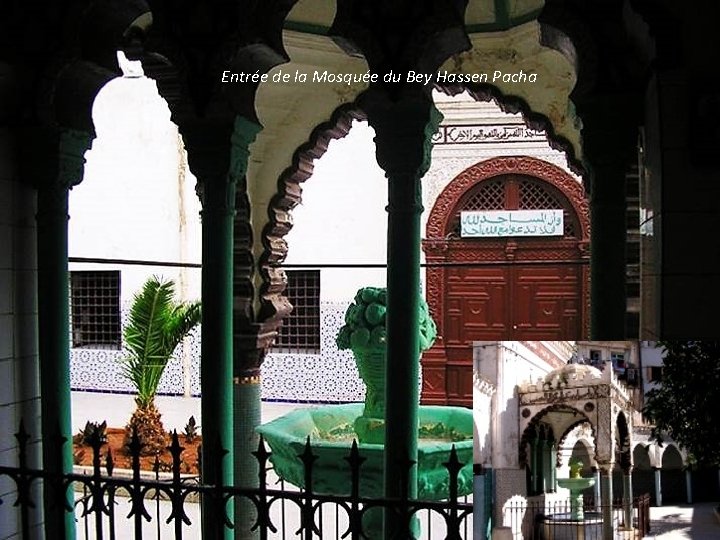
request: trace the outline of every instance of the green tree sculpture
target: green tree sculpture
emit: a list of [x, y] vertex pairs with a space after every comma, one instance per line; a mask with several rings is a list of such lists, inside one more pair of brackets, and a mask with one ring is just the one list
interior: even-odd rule
[[[359, 373], [366, 386], [365, 406], [362, 416], [355, 421], [355, 432], [362, 443], [384, 443], [385, 391], [386, 337], [386, 288], [365, 287], [358, 291], [352, 304], [348, 308], [345, 315], [345, 324], [337, 335], [336, 342], [340, 350], [351, 349], [355, 358]], [[421, 297], [419, 318], [420, 324], [420, 335], [418, 355], [432, 346], [436, 336], [436, 325], [430, 316], [426, 302]]]
[[200, 302], [175, 302], [174, 282], [154, 276], [147, 280], [142, 289], [134, 298], [128, 322], [123, 331], [125, 354], [123, 361], [123, 374], [133, 385], [137, 391], [136, 408], [127, 425], [125, 439], [127, 444], [132, 436], [133, 428], [136, 428], [140, 441], [143, 445], [142, 454], [153, 454], [162, 450], [166, 445], [166, 434], [161, 420], [161, 416], [154, 402], [160, 380], [169, 360], [178, 344], [201, 321], [201, 311]]
[[668, 435], [687, 450], [692, 460], [702, 466], [709, 467], [720, 465], [720, 370], [720, 341], [665, 341], [658, 344], [664, 348], [662, 376], [659, 387], [647, 392], [644, 413], [654, 424], [653, 437], [662, 442], [663, 434]]

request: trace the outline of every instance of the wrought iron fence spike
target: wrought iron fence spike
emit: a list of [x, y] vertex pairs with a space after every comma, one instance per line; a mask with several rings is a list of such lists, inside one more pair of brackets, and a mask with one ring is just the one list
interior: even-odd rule
[[16, 440], [17, 440], [20, 447], [23, 449], [28, 440], [29, 440], [30, 436], [26, 430], [24, 422], [24, 418], [20, 420], [19, 428], [15, 435]]
[[259, 467], [263, 469], [267, 461], [271, 454], [267, 449], [265, 444], [264, 437], [260, 434], [257, 450], [251, 453], [256, 457]]
[[111, 450], [108, 446], [108, 448], [106, 456], [106, 469], [108, 473], [108, 476], [112, 476], [114, 468], [114, 463]]

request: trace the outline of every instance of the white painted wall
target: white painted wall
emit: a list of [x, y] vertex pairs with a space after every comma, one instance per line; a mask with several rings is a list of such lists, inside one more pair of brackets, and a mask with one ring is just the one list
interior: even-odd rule
[[517, 469], [519, 465], [518, 459], [519, 437], [518, 400], [515, 386], [525, 381], [536, 380], [551, 371], [552, 367], [520, 342], [512, 341], [502, 342], [477, 342], [473, 343], [474, 365], [480, 375], [494, 385], [496, 390], [491, 399], [491, 409], [487, 410], [487, 400], [481, 401], [480, 406], [474, 408], [477, 429], [481, 432], [487, 430], [487, 422], [483, 417], [490, 418], [490, 449], [485, 445], [480, 455], [486, 460], [489, 454], [493, 469]]
[[[159, 95], [154, 81], [145, 77], [117, 78], [107, 84], [97, 96], [93, 109], [93, 114], [97, 135], [92, 147], [86, 154], [84, 181], [72, 190], [70, 197], [69, 250], [70, 257], [107, 258], [199, 263], [201, 255], [199, 201], [194, 191], [196, 181], [188, 171], [181, 140], [177, 128], [170, 120], [170, 112], [166, 103]], [[156, 273], [175, 280], [184, 298], [200, 298], [200, 271], [173, 268], [73, 263], [70, 270], [121, 270], [121, 286], [122, 304], [127, 305], [149, 275]]]
[[324, 156], [316, 161], [313, 176], [303, 184], [302, 203], [293, 212], [293, 228], [286, 237], [288, 245], [287, 265], [300, 264], [318, 265], [321, 269], [321, 302], [350, 302], [359, 288], [366, 286], [386, 286], [386, 272], [384, 268], [374, 269], [350, 268], [322, 269], [322, 265], [343, 264], [362, 264], [386, 265], [387, 214], [385, 210], [387, 203], [387, 181], [375, 158], [374, 131], [367, 123], [355, 121], [346, 138], [331, 141]]

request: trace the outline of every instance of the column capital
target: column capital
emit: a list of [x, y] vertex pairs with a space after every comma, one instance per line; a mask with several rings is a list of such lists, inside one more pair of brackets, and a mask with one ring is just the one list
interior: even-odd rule
[[576, 105], [577, 114], [581, 118], [583, 127], [581, 132], [583, 152], [583, 159], [590, 170], [607, 167], [622, 167], [622, 173], [630, 160], [636, 156], [637, 148], [639, 117], [641, 110], [637, 97], [626, 94], [603, 94], [587, 98]]
[[376, 154], [378, 163], [385, 171], [389, 179], [400, 176], [409, 176], [415, 179], [421, 178], [429, 168], [430, 164], [432, 135], [436, 132], [443, 117], [430, 98], [422, 94], [393, 101], [389, 95], [377, 89], [371, 89], [360, 97], [358, 103], [367, 115], [368, 122], [375, 131]]
[[[196, 189], [204, 209], [210, 209], [225, 213], [234, 213], [235, 203], [235, 187], [238, 181], [242, 181], [246, 175], [249, 156], [249, 148], [262, 126], [241, 116], [227, 117], [210, 121], [194, 120], [183, 123], [180, 127], [188, 154], [188, 162], [191, 170], [198, 180]], [[208, 188], [212, 187], [212, 193]]]
[[229, 174], [232, 181], [240, 181], [246, 176], [250, 152], [249, 147], [254, 142], [257, 135], [262, 129], [261, 125], [238, 115], [235, 117], [231, 139], [230, 167]]
[[95, 136], [89, 132], [72, 129], [65, 129], [60, 132], [58, 143], [58, 157], [59, 161], [58, 170], [58, 179], [60, 186], [66, 189], [70, 189], [81, 182], [84, 176], [85, 154], [91, 147]]

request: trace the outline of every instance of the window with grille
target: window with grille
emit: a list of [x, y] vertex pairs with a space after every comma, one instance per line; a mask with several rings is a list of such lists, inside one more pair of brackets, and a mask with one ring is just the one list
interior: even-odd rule
[[320, 353], [320, 270], [287, 270], [286, 274], [288, 283], [285, 293], [293, 307], [293, 311], [284, 319], [273, 349], [277, 352]]
[[71, 318], [72, 346], [76, 348], [92, 348], [121, 349], [120, 299], [120, 271], [74, 271], [70, 273]]

